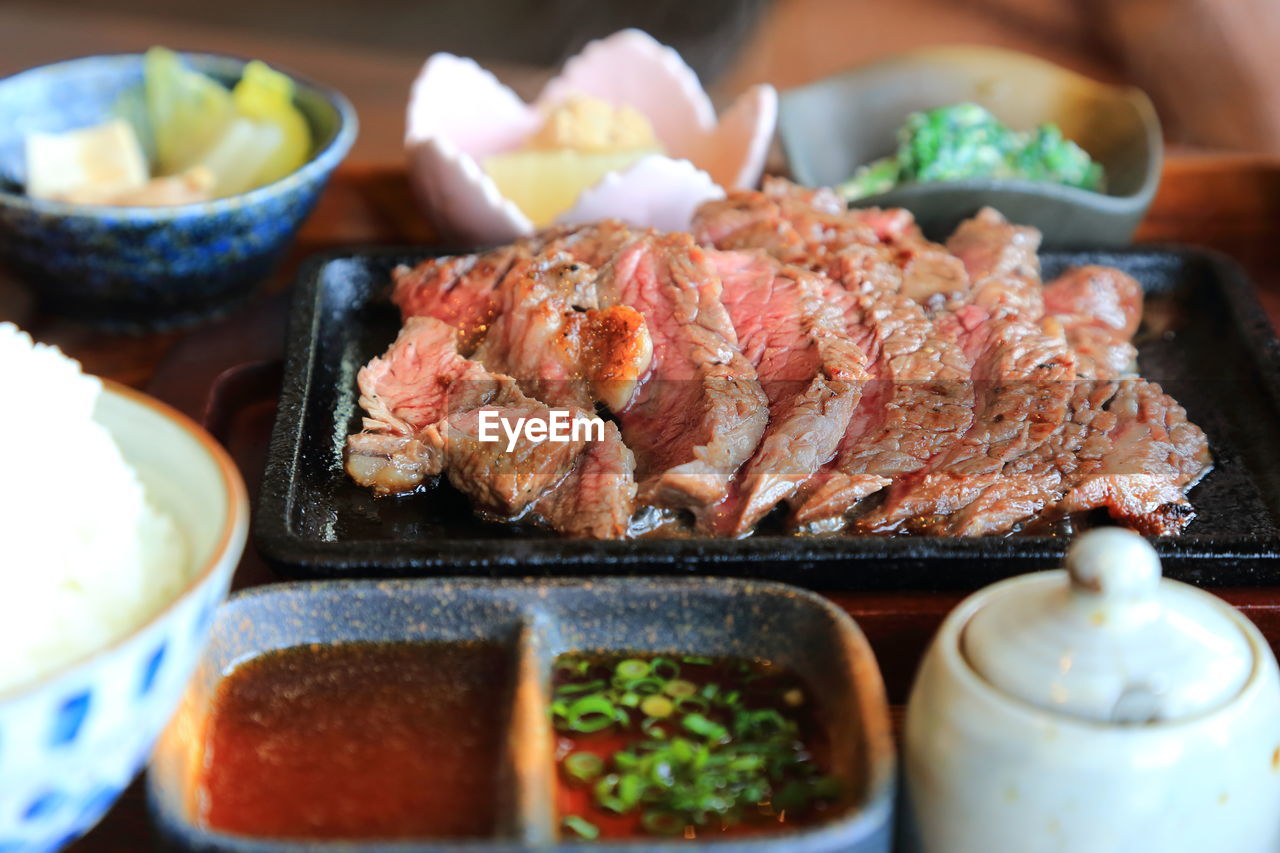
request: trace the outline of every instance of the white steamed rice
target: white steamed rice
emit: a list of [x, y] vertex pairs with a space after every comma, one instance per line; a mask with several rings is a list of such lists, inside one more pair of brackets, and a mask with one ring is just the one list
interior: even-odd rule
[[5, 448], [0, 466], [0, 691], [28, 682], [130, 633], [175, 597], [190, 575], [185, 544], [173, 520], [150, 503], [138, 478], [105, 428], [91, 418], [102, 384], [55, 348], [35, 343], [13, 324], [0, 322], [0, 447]]

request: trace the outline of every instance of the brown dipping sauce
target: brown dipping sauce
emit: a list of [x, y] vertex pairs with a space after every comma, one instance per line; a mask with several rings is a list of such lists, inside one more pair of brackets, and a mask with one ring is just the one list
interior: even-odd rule
[[219, 684], [210, 717], [203, 768], [196, 788], [199, 820], [213, 830], [260, 837], [350, 839], [459, 838], [493, 835], [497, 824], [498, 781], [512, 673], [508, 651], [490, 643], [353, 643], [303, 646], [271, 652], [240, 665]]

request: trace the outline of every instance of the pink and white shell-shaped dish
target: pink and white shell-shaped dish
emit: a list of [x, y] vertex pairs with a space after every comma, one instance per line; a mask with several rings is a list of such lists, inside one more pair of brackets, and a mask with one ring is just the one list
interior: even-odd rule
[[574, 94], [590, 95], [637, 109], [649, 119], [666, 153], [650, 155], [607, 175], [580, 195], [575, 205], [556, 220], [567, 225], [614, 216], [635, 225], [685, 231], [698, 204], [724, 195], [724, 190], [751, 187], [759, 180], [776, 123], [778, 98], [773, 87], [763, 83], [746, 90], [719, 118], [693, 70], [675, 52], [643, 32], [631, 28], [590, 43], [552, 79], [529, 105], [473, 60], [439, 52], [428, 59], [413, 86], [408, 108], [405, 145], [413, 188], [425, 211], [444, 236], [462, 244], [504, 243], [535, 232], [534, 223], [497, 186], [480, 164], [486, 157], [518, 148], [537, 128], [545, 111]]

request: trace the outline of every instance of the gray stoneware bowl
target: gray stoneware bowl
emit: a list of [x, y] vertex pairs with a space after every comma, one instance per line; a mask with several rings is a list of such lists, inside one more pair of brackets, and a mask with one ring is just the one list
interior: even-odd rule
[[[785, 585], [718, 579], [683, 580], [634, 578], [575, 581], [412, 580], [293, 583], [258, 588], [235, 596], [217, 612], [210, 641], [177, 715], [160, 739], [148, 773], [148, 797], [162, 843], [167, 849], [261, 853], [364, 851], [368, 853], [493, 853], [513, 851], [638, 851], [672, 853], [707, 850], [719, 853], [889, 853], [896, 764], [882, 679], [867, 642], [850, 617], [817, 595]], [[489, 640], [506, 645], [516, 665], [502, 777], [509, 780], [509, 790], [494, 792], [503, 809], [499, 838], [481, 840], [380, 843], [267, 841], [209, 831], [195, 819], [193, 768], [199, 766], [203, 726], [216, 685], [235, 664], [269, 650], [305, 643], [357, 641]], [[574, 650], [680, 652], [697, 655], [765, 658], [791, 668], [811, 687], [830, 738], [834, 774], [842, 778], [849, 796], [825, 823], [792, 831], [725, 841], [566, 842], [558, 836], [554, 802], [554, 737], [547, 714], [552, 663], [557, 654]]]
[[[295, 103], [311, 127], [314, 145], [310, 161], [282, 179], [246, 193], [202, 203], [153, 207], [124, 207], [74, 204], [29, 198], [20, 191], [25, 181], [24, 137], [33, 131], [60, 132], [110, 120], [121, 94], [143, 84], [143, 56], [134, 54], [86, 57], [32, 69], [0, 80], [0, 260], [30, 287], [45, 309], [113, 331], [140, 332], [184, 326], [228, 311], [247, 299], [270, 274], [317, 200], [332, 171], [348, 153], [358, 131], [353, 107], [341, 94], [289, 73], [296, 83]], [[240, 78], [246, 60], [227, 56], [193, 53], [183, 55], [192, 67], [230, 85]]]
[[905, 185], [855, 202], [857, 206], [904, 207], [912, 211], [930, 238], [941, 239], [984, 205], [994, 205], [1012, 221], [1039, 227], [1049, 247], [1125, 245], [1150, 206], [1159, 183], [1163, 152], [1161, 125], [1149, 98], [1137, 88], [1105, 85], [1043, 60], [1008, 50], [971, 46], [949, 46], [909, 52], [781, 94], [779, 129], [793, 178], [806, 186], [835, 185], [849, 178], [859, 166], [893, 152], [897, 133], [910, 112], [970, 101], [980, 104], [1017, 131], [1051, 121], [1105, 167], [1108, 184], [1104, 194], [1047, 183], [1010, 179], [982, 179]]

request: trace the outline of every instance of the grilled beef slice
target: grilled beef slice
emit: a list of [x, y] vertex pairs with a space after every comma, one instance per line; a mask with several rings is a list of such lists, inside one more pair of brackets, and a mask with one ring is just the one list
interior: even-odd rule
[[497, 314], [474, 357], [492, 371], [515, 377], [526, 394], [551, 406], [569, 405], [590, 410], [597, 399], [616, 412], [627, 406], [640, 378], [649, 370], [653, 348], [642, 316], [632, 308], [619, 305], [604, 309], [579, 310], [583, 302], [595, 302], [595, 269], [562, 254], [518, 260], [500, 286]]
[[735, 472], [751, 456], [762, 436], [767, 418], [767, 402], [754, 370], [740, 352], [735, 331], [720, 299], [720, 282], [705, 253], [686, 234], [645, 235], [628, 244], [602, 269], [598, 284], [602, 306], [626, 305], [642, 313], [653, 343], [653, 362], [649, 377], [630, 406], [618, 415], [623, 437], [635, 455], [641, 504], [698, 511], [722, 499]]
[[827, 282], [817, 275], [795, 267], [784, 267], [762, 252], [708, 252], [723, 284], [722, 300], [735, 327], [744, 356], [755, 366], [769, 405], [769, 424], [755, 453], [732, 484], [728, 495], [699, 518], [705, 530], [738, 537], [750, 531], [774, 506], [790, 497], [798, 487], [833, 457], [860, 398], [867, 376], [865, 355], [847, 333], [841, 311], [826, 298]]
[[637, 489], [633, 475], [635, 464], [634, 456], [624, 443], [616, 425], [607, 421], [603, 440], [589, 442], [572, 471], [559, 486], [546, 494], [534, 504], [532, 511], [560, 534], [576, 538], [621, 538], [627, 536]]
[[458, 330], [432, 317], [410, 317], [385, 355], [373, 359], [358, 372], [359, 404], [364, 409], [363, 431], [347, 438], [346, 470], [355, 481], [381, 495], [413, 491], [425, 477], [439, 473], [443, 464], [442, 448], [435, 433], [425, 431], [453, 411], [479, 406], [494, 398], [502, 383], [477, 363], [458, 355]]
[[792, 503], [791, 524], [797, 526], [839, 524], [859, 501], [919, 468], [969, 428], [973, 418], [973, 389], [969, 381], [969, 364], [958, 347], [948, 337], [939, 334], [919, 304], [904, 295], [865, 287], [863, 267], [852, 263], [839, 272], [846, 290], [833, 292], [829, 300], [843, 306], [851, 331], [861, 325], [873, 377], [843, 439], [836, 460], [802, 486]]
[[435, 317], [460, 331], [460, 352], [468, 354], [483, 336], [498, 309], [498, 290], [500, 283], [518, 259], [529, 254], [523, 246], [502, 247], [480, 255], [447, 256], [427, 260], [413, 267], [399, 266], [393, 272], [392, 301], [399, 307], [404, 320], [414, 317]]
[[[509, 451], [506, 434], [499, 429], [499, 441], [479, 440], [480, 413], [490, 411], [513, 424], [517, 417], [547, 422], [552, 416], [549, 407], [522, 394], [513, 378], [492, 372], [457, 353], [458, 331], [435, 318], [410, 318], [386, 354], [371, 361], [359, 374], [360, 402], [366, 413], [363, 432], [348, 437], [346, 469], [355, 481], [381, 495], [410, 492], [427, 477], [446, 471], [451, 483], [486, 513], [513, 519], [525, 513], [534, 502], [553, 498], [563, 506], [573, 500], [559, 492], [586, 482], [592, 490], [592, 503], [576, 516], [550, 512], [542, 516], [553, 528], [570, 535], [618, 535], [616, 518], [629, 518], [634, 508], [634, 487], [629, 454], [617, 451], [586, 454], [584, 436], [569, 442], [531, 441], [521, 436]], [[570, 416], [589, 417], [589, 412], [570, 408]]]
[[973, 361], [974, 422], [965, 434], [931, 459], [923, 469], [894, 483], [881, 507], [860, 522], [864, 527], [875, 530], [893, 529], [905, 523], [917, 528], [935, 524], [942, 517], [957, 513], [976, 499], [1005, 465], [1039, 447], [1068, 422], [1078, 363], [1064, 337], [1042, 327], [1044, 307], [1037, 256], [1039, 231], [1008, 224], [998, 212], [988, 208], [961, 224], [947, 245], [963, 259], [973, 284], [969, 293], [937, 314], [937, 325], [943, 334], [954, 337]]
[[1079, 373], [1084, 376], [1100, 378], [1114, 377], [1131, 370], [1137, 354], [1131, 340], [1141, 321], [1143, 304], [1141, 284], [1117, 269], [1100, 266], [1086, 266], [1070, 270], [1044, 287], [1043, 294], [1046, 313], [1058, 325], [1079, 360]]

